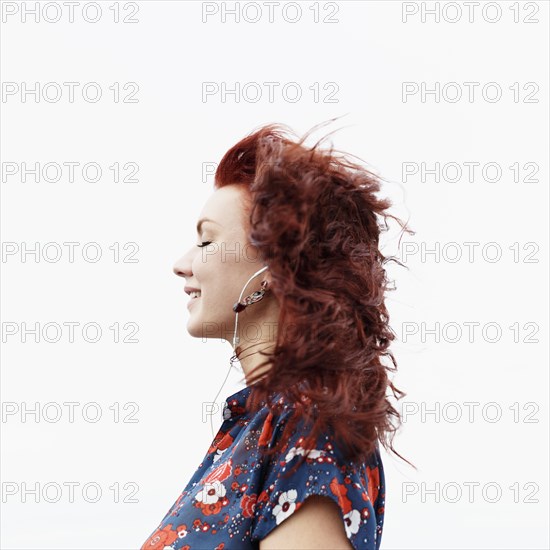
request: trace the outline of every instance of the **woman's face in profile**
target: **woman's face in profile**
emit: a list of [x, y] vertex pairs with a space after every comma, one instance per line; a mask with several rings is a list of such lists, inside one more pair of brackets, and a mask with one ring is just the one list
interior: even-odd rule
[[[256, 249], [248, 243], [246, 229], [248, 189], [244, 186], [235, 184], [226, 186], [216, 190], [205, 203], [198, 218], [199, 229], [194, 246], [174, 264], [174, 273], [179, 276], [185, 278], [185, 286], [201, 291], [198, 298], [189, 297], [187, 305], [189, 313], [187, 329], [191, 336], [205, 338], [222, 338], [232, 342], [235, 318], [233, 306], [238, 299], [242, 289], [250, 277], [264, 265], [258, 257]], [[243, 293], [243, 298], [260, 288], [260, 282], [269, 275], [265, 272], [252, 280]], [[241, 317], [246, 310], [238, 316], [241, 328]]]

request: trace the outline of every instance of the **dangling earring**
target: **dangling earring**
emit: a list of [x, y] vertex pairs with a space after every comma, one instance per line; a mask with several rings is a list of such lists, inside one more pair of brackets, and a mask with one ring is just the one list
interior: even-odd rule
[[236, 302], [233, 307], [233, 311], [237, 313], [243, 310], [250, 305], [259, 301], [263, 298], [265, 293], [268, 289], [268, 281], [264, 280], [261, 284], [261, 290], [256, 291], [243, 299], [242, 302]]

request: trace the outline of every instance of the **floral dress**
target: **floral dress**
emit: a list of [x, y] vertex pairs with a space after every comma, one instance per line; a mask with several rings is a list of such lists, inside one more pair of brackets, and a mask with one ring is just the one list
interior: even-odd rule
[[377, 550], [380, 546], [384, 516], [385, 486], [383, 469], [378, 447], [369, 462], [358, 464], [344, 460], [334, 440], [329, 434], [321, 435], [301, 466], [290, 476], [282, 476], [304, 452], [301, 444], [307, 432], [303, 422], [299, 421], [281, 452], [270, 457], [261, 457], [258, 445], [276, 446], [286, 420], [296, 410], [284, 404], [283, 411], [274, 417], [265, 404], [256, 414], [247, 412], [245, 406], [251, 387], [247, 386], [227, 398], [224, 405], [223, 422], [206, 455], [182, 493], [147, 540], [142, 545], [141, 550], [259, 550], [259, 541], [265, 538], [272, 530], [298, 510], [309, 495], [326, 495], [338, 505], [347, 537], [354, 549]]

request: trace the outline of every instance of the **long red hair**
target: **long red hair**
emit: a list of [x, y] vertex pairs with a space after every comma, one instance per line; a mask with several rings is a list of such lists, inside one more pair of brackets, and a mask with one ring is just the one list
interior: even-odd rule
[[[396, 258], [383, 256], [379, 249], [379, 234], [388, 228], [386, 217], [394, 218], [402, 228], [411, 233], [401, 221], [387, 212], [392, 202], [375, 196], [380, 190], [380, 179], [333, 148], [321, 149], [319, 140], [312, 148], [304, 144], [311, 131], [298, 140], [292, 139], [293, 131], [283, 124], [271, 124], [261, 127], [234, 145], [222, 158], [215, 174], [215, 188], [236, 184], [247, 185], [250, 211], [248, 237], [272, 275], [271, 290], [280, 306], [276, 347], [248, 377], [251, 392], [247, 401], [247, 409], [257, 412], [263, 400], [275, 415], [281, 408], [270, 396], [280, 392], [296, 411], [285, 425], [279, 444], [285, 441], [299, 418], [312, 427], [303, 448], [311, 449], [320, 434], [332, 428], [348, 460], [367, 461], [380, 441], [385, 448], [402, 458], [393, 447], [393, 437], [401, 422], [400, 415], [390, 402], [386, 391], [391, 388], [394, 398], [401, 399], [405, 394], [393, 385], [387, 374], [398, 367], [389, 345], [395, 336], [389, 325], [389, 316], [384, 301], [385, 290], [390, 290], [384, 264], [390, 260], [402, 265]], [[268, 362], [273, 366], [266, 374], [260, 375], [256, 372]], [[264, 453], [271, 454], [280, 450], [278, 445]]]

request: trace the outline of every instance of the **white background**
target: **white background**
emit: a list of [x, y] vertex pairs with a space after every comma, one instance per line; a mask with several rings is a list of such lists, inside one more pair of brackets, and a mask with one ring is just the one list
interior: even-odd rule
[[[466, 5], [456, 23], [452, 6], [436, 20], [420, 13], [435, 2], [353, 1], [318, 4], [322, 21], [314, 22], [313, 2], [300, 2], [302, 14], [294, 24], [284, 20], [280, 5], [271, 24], [264, 3], [257, 24], [229, 15], [223, 22], [220, 11], [203, 22], [201, 2], [178, 1], [138, 2], [137, 23], [115, 23], [111, 2], [100, 2], [103, 14], [97, 23], [84, 22], [80, 3], [71, 24], [66, 6], [58, 23], [22, 21], [23, 4], [13, 16], [4, 1], [1, 34], [1, 79], [19, 86], [17, 95], [2, 94], [1, 154], [3, 163], [98, 162], [104, 177], [95, 183], [85, 181], [78, 170], [75, 181], [22, 181], [20, 173], [2, 179], [2, 235], [4, 253], [2, 279], [2, 549], [131, 549], [140, 547], [172, 505], [205, 454], [214, 434], [202, 415], [203, 404], [217, 398], [218, 404], [243, 386], [235, 369], [224, 385], [232, 349], [226, 342], [193, 340], [186, 332], [187, 312], [182, 280], [172, 274], [172, 264], [196, 241], [194, 227], [202, 205], [213, 189], [213, 177], [203, 177], [203, 163], [218, 162], [228, 148], [261, 124], [280, 121], [300, 133], [332, 117], [343, 117], [315, 134], [317, 138], [339, 128], [330, 138], [335, 147], [364, 159], [386, 181], [382, 191], [394, 201], [393, 213], [408, 221], [417, 234], [402, 237], [410, 254], [402, 260], [409, 269], [387, 264], [398, 288], [386, 298], [397, 337], [392, 348], [400, 367], [394, 383], [406, 392], [407, 419], [395, 441], [397, 450], [419, 467], [417, 471], [384, 453], [387, 497], [382, 549], [542, 549], [548, 546], [548, 2], [519, 2], [515, 22], [512, 2], [493, 2], [503, 13], [493, 24], [496, 11], [477, 9], [470, 23]], [[66, 329], [57, 343], [22, 339], [20, 327], [69, 322], [100, 324], [104, 336], [95, 344], [84, 341], [79, 327], [71, 344]], [[458, 182], [401, 175], [403, 163], [459, 163], [465, 172]], [[257, 103], [235, 95], [202, 97], [203, 82], [257, 84], [264, 92]], [[20, 488], [78, 482], [73, 503], [65, 490], [57, 503], [22, 498]], [[402, 97], [403, 81], [434, 87], [456, 82], [465, 95], [455, 103], [449, 86], [449, 96]], [[77, 402], [75, 421], [70, 423], [66, 407], [57, 423], [20, 413], [39, 404]], [[21, 99], [20, 86], [38, 83], [58, 82], [65, 93], [59, 101]], [[64, 253], [57, 262], [20, 253], [36, 244], [59, 243]], [[109, 165], [136, 162], [138, 183], [114, 183]], [[139, 343], [115, 343], [110, 325], [137, 323]], [[110, 85], [137, 82], [137, 103], [114, 102]], [[488, 181], [479, 167], [469, 182], [465, 162], [498, 164], [503, 171], [498, 181]], [[137, 263], [114, 262], [111, 246], [138, 243]], [[111, 406], [137, 403], [136, 423], [114, 421]], [[97, 81], [104, 94], [95, 104], [81, 98], [82, 84]], [[98, 242], [104, 255], [96, 264], [82, 259], [82, 244]], [[82, 404], [97, 402], [104, 416], [95, 423], [82, 418]], [[81, 489], [85, 483], [99, 484], [103, 494], [97, 503], [85, 502]], [[304, 96], [294, 104], [280, 94], [282, 86], [297, 82]], [[491, 103], [480, 92], [489, 81], [501, 86], [502, 99]], [[397, 226], [385, 238], [384, 253], [399, 255]], [[138, 487], [133, 503], [116, 502], [111, 486], [120, 484], [120, 500], [132, 496], [126, 482]], [[323, 85], [336, 82], [335, 102], [327, 103]], [[73, 104], [62, 82], [80, 82]], [[80, 242], [72, 264], [62, 242]], [[526, 83], [537, 84], [536, 101], [528, 104]], [[280, 82], [271, 103], [264, 82]], [[479, 82], [471, 103], [464, 82]], [[322, 99], [316, 102], [309, 87], [319, 82]], [[538, 169], [529, 182], [525, 163], [535, 163]], [[121, 18], [131, 13], [131, 3], [119, 3]], [[465, 323], [478, 323], [471, 342]], [[443, 252], [422, 257], [423, 246]], [[467, 402], [478, 403], [469, 422]], [[467, 243], [479, 243], [469, 260]], [[519, 182], [509, 167], [519, 162]], [[519, 101], [509, 89], [519, 82]], [[495, 487], [502, 489], [500, 499], [492, 503]], [[410, 326], [420, 329], [415, 335], [403, 332]], [[467, 484], [477, 484], [471, 500]], [[413, 13], [404, 21], [405, 3]], [[495, 326], [503, 331], [492, 343]], [[441, 414], [420, 414], [426, 407]]]

